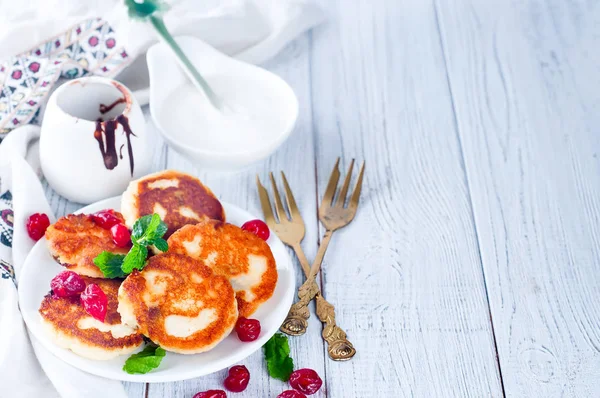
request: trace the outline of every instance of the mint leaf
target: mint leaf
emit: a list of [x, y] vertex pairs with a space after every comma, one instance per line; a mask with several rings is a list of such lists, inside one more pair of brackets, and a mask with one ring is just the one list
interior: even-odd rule
[[[159, 250], [164, 252], [168, 250], [168, 243], [161, 237], [167, 232], [167, 227], [158, 214], [141, 216], [133, 225], [131, 236], [132, 247], [124, 258], [121, 259], [120, 271], [116, 269], [117, 259], [110, 263], [110, 268], [106, 272], [113, 277], [125, 276], [130, 273], [135, 269], [140, 270], [144, 268], [148, 254], [147, 246], [155, 245]], [[109, 259], [103, 259], [98, 261], [103, 264], [107, 264]], [[105, 277], [110, 277], [105, 273]]]
[[156, 213], [151, 216], [151, 217], [150, 221], [145, 229], [143, 234], [141, 238], [144, 239], [152, 239], [155, 235], [155, 233], [157, 229], [161, 222], [160, 216]]
[[133, 226], [131, 236], [133, 244], [142, 237], [150, 224], [153, 217], [153, 215], [146, 215], [141, 217], [135, 222]]
[[162, 237], [168, 229], [165, 223], [161, 220], [159, 215], [155, 213], [156, 214], [144, 216], [137, 220], [132, 229], [132, 243], [147, 246], [152, 245], [154, 241]]
[[283, 381], [289, 381], [290, 376], [294, 369], [294, 364], [292, 358], [288, 356], [281, 360], [277, 360], [267, 361], [267, 369], [270, 376], [276, 379]]
[[146, 246], [142, 246], [135, 243], [133, 246], [125, 257], [123, 263], [121, 267], [122, 271], [126, 274], [130, 273], [135, 269], [141, 270], [144, 266], [148, 255], [148, 250]]
[[161, 238], [157, 238], [159, 239], [156, 239], [152, 242], [155, 247], [159, 250], [163, 252], [166, 252], [168, 249], [168, 242]]
[[288, 339], [285, 335], [279, 333], [274, 335], [267, 341], [263, 347], [265, 359], [267, 363], [267, 369], [270, 376], [283, 381], [288, 381], [294, 367], [293, 360], [289, 355], [290, 351]]
[[155, 231], [155, 238], [162, 238], [167, 231], [168, 229], [167, 225], [159, 217], [159, 221], [160, 221]]
[[106, 251], [104, 251], [93, 259], [94, 264], [98, 267], [105, 277], [110, 279], [115, 278], [121, 278], [126, 276], [121, 267], [124, 261], [125, 255], [120, 254], [116, 254]]
[[165, 350], [158, 346], [151, 345], [147, 345], [141, 352], [131, 355], [126, 361], [123, 367], [124, 371], [130, 374], [144, 374], [149, 372], [159, 366], [166, 353]]

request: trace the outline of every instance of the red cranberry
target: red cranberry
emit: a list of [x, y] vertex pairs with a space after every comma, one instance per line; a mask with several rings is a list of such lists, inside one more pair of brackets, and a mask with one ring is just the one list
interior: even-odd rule
[[98, 285], [92, 283], [87, 286], [81, 295], [80, 301], [87, 313], [91, 315], [94, 318], [102, 322], [104, 322], [107, 310], [108, 302], [107, 296], [105, 294]]
[[294, 390], [286, 390], [278, 395], [277, 398], [306, 398], [306, 395], [298, 391]]
[[315, 393], [320, 389], [322, 385], [322, 381], [318, 374], [314, 370], [305, 368], [306, 369], [299, 369], [293, 372], [290, 376], [289, 382], [292, 387], [297, 390], [307, 395], [311, 395]]
[[246, 389], [250, 379], [250, 374], [248, 370], [245, 366], [241, 365], [236, 365], [229, 369], [228, 377], [224, 381], [224, 385], [227, 390], [234, 392], [241, 392]]
[[54, 296], [63, 298], [66, 297], [77, 296], [81, 294], [84, 290], [86, 285], [84, 280], [75, 272], [66, 270], [61, 272], [54, 277], [51, 281], [50, 286], [52, 290]]
[[114, 225], [122, 223], [122, 222], [115, 214], [114, 210], [110, 209], [105, 209], [92, 214], [90, 216], [94, 222], [102, 228], [107, 229], [111, 229]]
[[125, 225], [119, 223], [114, 225], [110, 229], [111, 235], [114, 243], [119, 247], [127, 247], [131, 242], [131, 237], [130, 233], [128, 229]]
[[248, 319], [244, 317], [239, 317], [235, 327], [237, 334], [239, 339], [244, 342], [248, 342], [256, 340], [259, 336], [261, 331], [261, 325], [259, 320], [253, 319]]
[[227, 397], [225, 391], [221, 390], [210, 390], [203, 392], [199, 392], [194, 395], [193, 398], [225, 398]]
[[270, 236], [270, 232], [268, 226], [261, 220], [256, 219], [247, 222], [243, 224], [241, 228], [246, 231], [250, 232], [256, 235], [262, 239], [266, 241]]
[[35, 213], [29, 217], [26, 225], [29, 236], [34, 240], [37, 241], [43, 237], [47, 228], [50, 226], [50, 222], [49, 218], [46, 214], [40, 213]]

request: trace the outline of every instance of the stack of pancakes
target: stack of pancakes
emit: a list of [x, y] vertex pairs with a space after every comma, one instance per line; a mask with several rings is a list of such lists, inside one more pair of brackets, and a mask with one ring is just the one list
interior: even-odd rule
[[110, 231], [100, 228], [86, 215], [70, 215], [62, 218], [48, 228], [46, 235], [50, 252], [59, 263], [73, 271], [85, 276], [86, 283], [97, 283], [109, 298], [108, 312], [104, 324], [91, 318], [77, 300], [46, 296], [40, 308], [40, 313], [49, 332], [57, 344], [83, 356], [94, 359], [108, 359], [135, 351], [142, 343], [145, 336], [166, 350], [184, 354], [193, 354], [208, 351], [230, 334], [239, 316], [248, 317], [263, 303], [272, 296], [277, 280], [275, 260], [267, 243], [256, 236], [226, 222], [223, 207], [214, 194], [195, 177], [175, 171], [164, 171], [147, 176], [132, 182], [122, 196], [122, 214], [116, 213], [130, 229], [139, 217], [156, 212], [167, 225], [168, 252], [151, 256], [142, 272], [136, 270], [124, 280], [117, 279], [107, 280], [92, 261], [102, 251], [125, 254], [127, 249], [118, 248], [112, 241]]

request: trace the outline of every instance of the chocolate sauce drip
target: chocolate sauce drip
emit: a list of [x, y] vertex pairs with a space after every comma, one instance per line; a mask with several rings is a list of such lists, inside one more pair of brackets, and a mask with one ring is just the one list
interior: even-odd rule
[[[109, 120], [103, 123], [100, 119], [96, 121], [96, 128], [94, 132], [94, 137], [98, 142], [100, 151], [106, 168], [110, 170], [114, 169], [118, 163], [115, 140], [116, 120]], [[104, 134], [105, 140], [102, 139]]]
[[[127, 116], [120, 115], [115, 119], [104, 121], [100, 118], [96, 121], [96, 127], [94, 133], [94, 137], [98, 142], [100, 151], [106, 168], [112, 171], [117, 165], [119, 159], [116, 148], [116, 140], [115, 133], [120, 123], [123, 128], [123, 131], [126, 137], [129, 158], [130, 172], [133, 177], [134, 165], [133, 151], [131, 143], [131, 136], [136, 136], [131, 130]], [[122, 151], [124, 144], [120, 147], [120, 158], [123, 159]]]
[[119, 150], [119, 159], [123, 160], [121, 159], [123, 159], [123, 154], [122, 152], [125, 144], [122, 144]]
[[131, 130], [127, 116], [121, 114], [116, 118], [117, 122], [121, 124], [125, 133], [127, 142], [127, 147], [129, 156], [130, 170], [132, 176], [133, 176], [134, 166], [134, 162], [133, 151], [131, 143], [131, 136], [136, 136]]
[[108, 105], [102, 104], [99, 105], [99, 110], [101, 114], [104, 114], [108, 112], [114, 108], [117, 105], [121, 103], [125, 103], [126, 102], [126, 98], [123, 97], [116, 100], [112, 103]]

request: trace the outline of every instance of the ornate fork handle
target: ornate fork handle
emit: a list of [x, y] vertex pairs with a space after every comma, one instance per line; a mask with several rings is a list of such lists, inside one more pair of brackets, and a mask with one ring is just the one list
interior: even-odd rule
[[[318, 285], [316, 283], [316, 276], [318, 273], [333, 232], [332, 230], [326, 230], [325, 234], [318, 249], [316, 257], [312, 267], [308, 268], [308, 262], [303, 254], [299, 259], [307, 278], [305, 282], [301, 285], [298, 291], [298, 295], [299, 301], [292, 305], [286, 319], [280, 328], [281, 331], [287, 334], [297, 336], [305, 333], [308, 325], [307, 321], [310, 316], [310, 312], [308, 306], [309, 302], [314, 298], [316, 294], [320, 292]], [[302, 250], [298, 246], [293, 248], [297, 253]]]
[[335, 319], [335, 308], [321, 294], [314, 277], [313, 277], [303, 283], [298, 292], [299, 301], [292, 305], [286, 319], [280, 329], [284, 333], [295, 336], [304, 334], [309, 326], [307, 321], [310, 315], [308, 305], [312, 298], [316, 296], [316, 314], [324, 325], [322, 335], [328, 346], [328, 354], [333, 360], [340, 361], [349, 360], [356, 354], [356, 350], [348, 339], [346, 334], [341, 328], [337, 326]]
[[331, 359], [338, 361], [343, 361], [351, 359], [356, 354], [356, 350], [348, 339], [346, 334], [341, 328], [337, 326], [335, 319], [335, 311], [334, 306], [327, 301], [321, 294], [317, 294], [315, 301], [316, 301], [316, 314], [324, 325], [322, 336], [328, 345], [328, 353]]
[[307, 321], [310, 316], [310, 312], [308, 306], [313, 297], [319, 293], [319, 288], [315, 280], [315, 275], [311, 275], [301, 286], [298, 291], [298, 301], [292, 305], [285, 320], [280, 328], [281, 331], [289, 335], [297, 336], [305, 333], [307, 329], [308, 325]]

